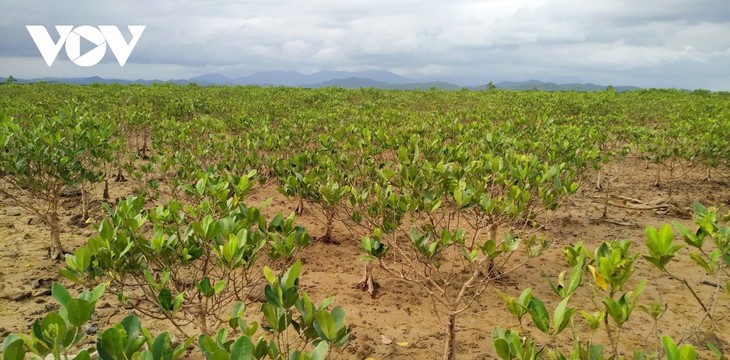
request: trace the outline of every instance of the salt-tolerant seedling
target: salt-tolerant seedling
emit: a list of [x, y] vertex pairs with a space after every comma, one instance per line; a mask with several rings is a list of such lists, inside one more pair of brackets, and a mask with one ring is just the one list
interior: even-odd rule
[[[344, 323], [345, 311], [338, 307], [329, 308], [334, 299], [328, 298], [318, 305], [313, 302], [307, 294], [299, 292], [299, 275], [301, 271], [301, 262], [297, 261], [280, 276], [276, 276], [270, 268], [264, 268], [264, 273], [268, 283], [265, 289], [266, 302], [262, 304], [261, 310], [266, 321], [260, 326], [255, 322], [250, 323], [245, 320], [246, 305], [242, 302], [235, 304], [228, 319], [228, 323], [233, 331], [239, 330], [243, 333], [238, 338], [228, 339], [229, 331], [225, 328], [220, 329], [214, 336], [203, 334], [198, 337], [198, 346], [206, 359], [262, 359], [267, 357], [271, 359], [297, 359], [318, 360], [325, 359], [333, 350], [341, 348], [349, 341], [351, 331]], [[255, 337], [258, 329], [263, 330], [263, 335]]]
[[[4, 114], [0, 116], [0, 144], [4, 150], [0, 152], [0, 193], [12, 199], [15, 203], [40, 217], [50, 229], [50, 258], [61, 259], [63, 254], [59, 213], [62, 190], [67, 187], [77, 187], [89, 183], [99, 182], [103, 177], [102, 164], [110, 158], [109, 144], [114, 123], [99, 120], [74, 103], [66, 105], [67, 109], [55, 116], [35, 116], [26, 123]], [[83, 204], [88, 201], [84, 197]]]
[[[279, 259], [290, 262], [299, 249], [309, 244], [309, 237], [305, 229], [295, 225], [293, 214], [285, 219], [280, 213], [267, 222], [259, 208], [246, 206], [239, 198], [243, 198], [251, 186], [250, 177], [219, 177], [207, 175], [185, 191], [197, 201], [192, 205], [186, 206], [175, 200], [148, 210], [144, 208], [144, 197], [131, 197], [121, 201], [116, 208], [99, 226], [99, 234], [67, 258], [67, 266], [61, 274], [78, 282], [89, 282], [99, 278], [110, 282], [110, 289], [123, 303], [135, 299], [135, 308], [148, 316], [167, 319], [181, 331], [184, 324], [195, 323], [202, 333], [212, 333], [225, 323], [224, 314], [228, 306], [252, 296], [263, 279], [256, 266]], [[176, 315], [181, 312], [187, 315], [183, 320]]]
[[[104, 284], [99, 285], [92, 291], [81, 292], [76, 298], [72, 297], [65, 287], [59, 283], [52, 283], [52, 297], [60, 304], [60, 310], [48, 313], [42, 320], [35, 320], [32, 326], [30, 335], [10, 334], [3, 343], [3, 360], [19, 360], [24, 359], [27, 352], [34, 354], [35, 358], [43, 358], [50, 354], [56, 360], [68, 357], [70, 351], [84, 339], [86, 335], [83, 326], [88, 322], [92, 315], [97, 301], [104, 293]], [[76, 359], [89, 359], [89, 350], [82, 350], [76, 355]]]
[[[726, 290], [730, 291], [730, 272], [727, 267], [730, 263], [730, 226], [724, 225], [722, 221], [718, 219], [718, 209], [713, 207], [708, 208], [698, 203], [694, 203], [694, 222], [698, 229], [694, 232], [680, 223], [674, 223], [674, 226], [682, 236], [684, 244], [674, 244], [674, 233], [670, 225], [664, 224], [659, 231], [650, 226], [646, 228], [646, 238], [645, 243], [651, 255], [644, 257], [664, 273], [681, 282], [690, 293], [705, 314], [699, 324], [695, 327], [695, 331], [701, 326], [705, 319], [709, 319], [720, 337], [724, 337], [717, 327], [713, 312], [720, 287], [724, 286]], [[692, 249], [689, 257], [717, 282], [715, 291], [709, 303], [703, 300], [687, 279], [677, 275], [667, 267], [669, 262], [685, 244]], [[705, 244], [708, 239], [711, 240], [712, 248], [708, 250]]]

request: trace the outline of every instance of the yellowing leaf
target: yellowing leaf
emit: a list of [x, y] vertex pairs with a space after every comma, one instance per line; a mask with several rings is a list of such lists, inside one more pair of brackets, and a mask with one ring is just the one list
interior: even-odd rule
[[409, 346], [409, 342], [397, 342], [396, 344], [403, 347], [407, 347]]
[[369, 357], [364, 360], [378, 360], [372, 357]]
[[607, 283], [600, 273], [597, 273], [595, 268], [593, 266], [589, 265], [588, 266], [588, 267], [590, 271], [593, 276], [596, 283], [602, 290], [607, 290]]

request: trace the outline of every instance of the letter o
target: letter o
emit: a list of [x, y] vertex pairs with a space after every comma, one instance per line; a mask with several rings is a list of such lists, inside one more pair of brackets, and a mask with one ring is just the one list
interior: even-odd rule
[[[103, 59], [106, 51], [106, 41], [101, 31], [94, 27], [86, 25], [75, 27], [66, 40], [65, 47], [67, 55], [72, 62], [79, 66], [87, 67], [95, 65]], [[82, 55], [80, 53], [81, 41], [81, 37], [98, 46]]]

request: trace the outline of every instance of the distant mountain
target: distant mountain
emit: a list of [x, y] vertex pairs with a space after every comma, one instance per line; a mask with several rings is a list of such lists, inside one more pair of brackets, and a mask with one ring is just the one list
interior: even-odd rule
[[322, 82], [317, 84], [306, 85], [302, 87], [315, 88], [328, 87], [357, 88], [374, 88], [400, 90], [428, 89], [435, 88], [443, 90], [452, 90], [459, 89], [462, 88], [456, 85], [444, 82], [436, 82], [418, 83], [414, 82], [410, 83], [395, 84], [382, 81], [379, 81], [368, 78], [352, 77], [342, 79], [336, 79]]
[[361, 78], [389, 84], [404, 84], [413, 83], [414, 81], [387, 71], [361, 71], [357, 72], [337, 71], [322, 71], [307, 75], [294, 71], [266, 71], [264, 72], [259, 72], [243, 77], [233, 78], [218, 74], [207, 74], [191, 78], [188, 80], [203, 85], [253, 85], [296, 86], [319, 87], [318, 84], [327, 82], [352, 78]]
[[[376, 70], [354, 72], [340, 71], [322, 71], [306, 75], [295, 71], [272, 71], [258, 72], [244, 77], [232, 78], [221, 74], [211, 73], [186, 79], [160, 80], [135, 80], [107, 79], [96, 76], [79, 78], [64, 78], [48, 77], [29, 80], [18, 79], [19, 83], [43, 82], [54, 83], [80, 84], [85, 85], [97, 83], [110, 84], [137, 84], [148, 85], [156, 83], [171, 83], [183, 85], [194, 83], [201, 85], [228, 85], [232, 86], [243, 85], [276, 86], [285, 86], [315, 88], [328, 87], [357, 88], [373, 88], [406, 90], [434, 88], [444, 90], [455, 90], [465, 88], [473, 90], [482, 90], [487, 89], [488, 85], [466, 87], [442, 81], [420, 82], [406, 78], [388, 71]], [[576, 83], [566, 84], [560, 84], [535, 80], [515, 82], [506, 81], [495, 84], [497, 89], [516, 90], [570, 91], [600, 91], [606, 89], [606, 86], [589, 83], [581, 84]], [[640, 88], [631, 86], [614, 86], [617, 91], [635, 90]], [[0, 84], [6, 79], [0, 77]]]
[[232, 79], [226, 76], [219, 74], [206, 74], [199, 76], [193, 77], [189, 79], [188, 78], [189, 82], [194, 82], [200, 84], [212, 84], [231, 85], [233, 84]]
[[236, 85], [271, 85], [298, 86], [307, 83], [307, 76], [295, 71], [268, 71], [264, 72], [258, 72], [248, 76], [239, 78], [231, 79], [232, 83]]
[[[564, 84], [559, 84], [552, 82], [543, 82], [536, 80], [528, 80], [530, 81], [516, 82], [511, 82], [507, 81], [494, 84], [498, 89], [515, 90], [529, 90], [558, 91], [581, 91], [585, 92], [606, 90], [607, 86], [593, 84], [591, 83], [580, 84], [576, 83]], [[615, 89], [620, 92], [631, 90], [639, 89], [638, 87], [630, 86], [614, 86]], [[488, 87], [485, 85], [475, 88], [480, 90]]]

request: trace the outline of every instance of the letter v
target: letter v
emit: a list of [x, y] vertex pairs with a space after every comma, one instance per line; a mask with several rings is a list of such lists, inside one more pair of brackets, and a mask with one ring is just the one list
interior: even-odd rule
[[133, 35], [129, 43], [127, 43], [119, 30], [116, 26], [100, 25], [99, 28], [105, 38], [107, 44], [109, 45], [119, 64], [123, 67], [146, 27], [145, 25], [132, 25], [128, 26], [129, 31]]
[[45, 27], [40, 25], [28, 25], [26, 27], [45, 61], [49, 67], [52, 65], [65, 41], [72, 30], [74, 26], [66, 25], [60, 25], [54, 26], [59, 34], [59, 38], [58, 42], [54, 43]]

